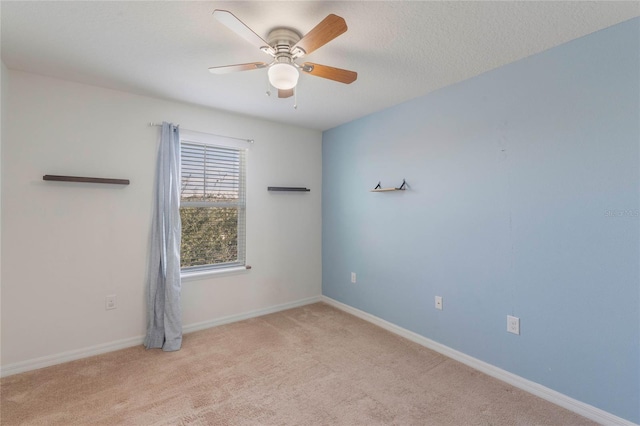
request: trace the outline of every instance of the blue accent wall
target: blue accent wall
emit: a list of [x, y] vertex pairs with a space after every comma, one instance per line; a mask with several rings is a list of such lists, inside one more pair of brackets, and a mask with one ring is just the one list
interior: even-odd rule
[[[323, 133], [323, 294], [503, 369], [628, 420], [640, 424], [640, 238], [639, 213], [640, 154], [640, 19], [633, 19]], [[404, 178], [409, 185], [406, 191], [375, 193], [370, 191], [380, 180], [383, 187], [399, 186]], [[521, 318], [521, 336], [506, 332], [506, 315]], [[433, 307], [436, 294], [444, 298], [442, 312]], [[357, 284], [350, 283], [350, 272], [357, 272]]]

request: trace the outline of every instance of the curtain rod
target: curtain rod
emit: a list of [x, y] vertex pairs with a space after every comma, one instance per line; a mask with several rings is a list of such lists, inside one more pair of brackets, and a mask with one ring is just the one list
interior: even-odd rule
[[[209, 135], [214, 136], [231, 139], [238, 140], [246, 142], [253, 144], [255, 140], [251, 139], [247, 139], [216, 134], [201, 132], [193, 130], [188, 129], [184, 129], [184, 130], [189, 131], [200, 133], [204, 133]], [[149, 122], [149, 126], [155, 126], [162, 127], [162, 124], [160, 123]]]

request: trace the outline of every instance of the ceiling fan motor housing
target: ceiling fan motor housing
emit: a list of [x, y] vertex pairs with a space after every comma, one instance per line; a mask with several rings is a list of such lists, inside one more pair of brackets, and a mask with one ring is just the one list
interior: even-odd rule
[[276, 28], [269, 33], [267, 40], [269, 44], [275, 51], [275, 61], [279, 63], [292, 63], [295, 58], [291, 49], [302, 37], [294, 30], [286, 28]]

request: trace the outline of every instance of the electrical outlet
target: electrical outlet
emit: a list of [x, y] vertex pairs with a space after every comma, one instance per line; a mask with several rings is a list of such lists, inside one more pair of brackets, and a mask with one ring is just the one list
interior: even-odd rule
[[442, 310], [443, 308], [443, 300], [441, 296], [435, 296], [435, 308], [439, 310]]
[[110, 296], [106, 296], [105, 303], [105, 310], [111, 310], [116, 309], [117, 305], [116, 304], [116, 295], [108, 295]]
[[507, 331], [514, 334], [519, 335], [520, 335], [520, 319], [517, 317], [512, 316], [508, 315], [507, 318]]
[[351, 272], [351, 283], [356, 283], [356, 274], [355, 272]]

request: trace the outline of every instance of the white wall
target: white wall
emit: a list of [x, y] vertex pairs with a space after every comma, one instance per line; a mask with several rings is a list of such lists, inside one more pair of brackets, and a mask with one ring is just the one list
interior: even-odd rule
[[[268, 122], [218, 111], [9, 70], [10, 82], [6, 99], [10, 108], [3, 117], [2, 218], [2, 373], [19, 365], [33, 364], [36, 359], [58, 359], [62, 355], [121, 342], [137, 342], [145, 333], [145, 281], [158, 127], [147, 126], [149, 122], [171, 121], [191, 130], [255, 139], [248, 156], [247, 261], [254, 269], [244, 273], [183, 283], [183, 323], [187, 326], [303, 301], [321, 294], [321, 132]], [[130, 178], [130, 186], [44, 182], [43, 174]], [[265, 190], [270, 185], [310, 187], [311, 193], [272, 194]], [[105, 295], [117, 294], [117, 310], [105, 311]]]
[[[2, 125], [7, 108], [3, 108], [5, 101], [8, 84], [8, 74], [7, 69], [3, 62], [0, 61], [0, 136], [0, 242], [2, 238], [2, 199], [1, 195], [2, 181], [2, 142], [5, 126]], [[0, 320], [2, 317], [1, 301], [2, 287], [2, 270], [1, 266], [2, 264], [1, 243], [0, 246]], [[0, 329], [0, 365], [2, 365], [2, 339], [1, 326]]]

